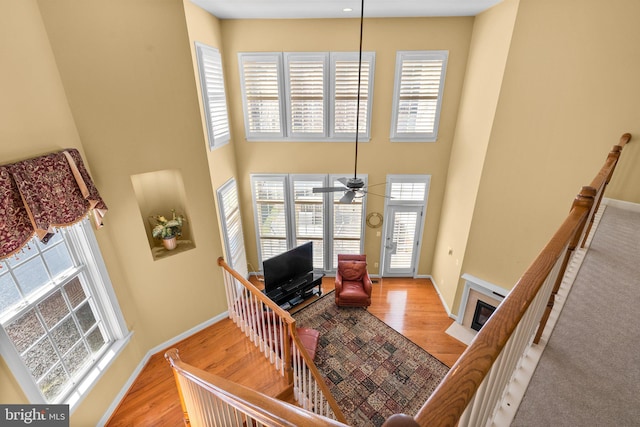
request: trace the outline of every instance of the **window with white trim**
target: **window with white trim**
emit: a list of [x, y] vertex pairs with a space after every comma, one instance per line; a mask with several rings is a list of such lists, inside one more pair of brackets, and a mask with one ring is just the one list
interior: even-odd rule
[[22, 252], [0, 262], [0, 351], [31, 403], [67, 403], [73, 408], [96, 381], [128, 340], [129, 335], [104, 265], [89, 221], [86, 219], [74, 225], [60, 229], [46, 245], [34, 238]]
[[[331, 193], [313, 193], [313, 188], [324, 186], [343, 186], [337, 179], [349, 175], [251, 175], [259, 261], [265, 260], [309, 241], [313, 242], [314, 254], [314, 269], [323, 272], [336, 270], [338, 253], [362, 253], [364, 245], [365, 197], [355, 197], [352, 203], [340, 203], [343, 192]], [[366, 184], [367, 175], [358, 175]]]
[[[332, 242], [331, 255], [332, 262], [331, 267], [332, 270], [337, 267], [337, 254], [359, 254], [363, 253], [365, 213], [364, 197], [355, 197], [351, 203], [340, 203], [339, 200], [344, 194], [340, 192], [327, 193], [332, 199], [332, 221], [331, 240]], [[330, 186], [340, 186], [341, 184], [336, 180], [342, 176], [331, 175]], [[364, 179], [366, 187], [366, 176]]]
[[210, 149], [212, 150], [229, 142], [230, 137], [228, 113], [221, 56], [219, 50], [196, 41], [196, 53], [201, 86], [202, 95]]
[[391, 130], [390, 137], [392, 141], [400, 142], [404, 141], [433, 142], [437, 140], [439, 122], [448, 55], [448, 51], [398, 51], [396, 57], [396, 65]]
[[[246, 136], [247, 140], [306, 141], [351, 141], [355, 138], [358, 86], [359, 52], [301, 52], [291, 53], [269, 52], [265, 53], [238, 53]], [[365, 141], [370, 138], [370, 130], [375, 52], [362, 52], [360, 99], [359, 139]]]
[[220, 187], [217, 191], [220, 215], [222, 222], [223, 239], [227, 256], [227, 264], [244, 277], [248, 279], [248, 270], [242, 225], [236, 180], [232, 178]]

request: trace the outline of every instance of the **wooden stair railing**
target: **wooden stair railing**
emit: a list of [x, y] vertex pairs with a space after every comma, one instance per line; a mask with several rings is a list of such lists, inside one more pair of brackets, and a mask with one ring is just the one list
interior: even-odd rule
[[227, 298], [229, 317], [261, 351], [270, 362], [286, 379], [293, 388], [294, 399], [303, 409], [343, 422], [347, 421], [298, 335], [295, 320], [288, 311], [284, 310], [233, 269], [220, 257], [217, 264], [222, 267]]
[[537, 331], [543, 331], [558, 288], [574, 250], [581, 240], [584, 245], [607, 184], [611, 178], [623, 147], [631, 138], [631, 134], [624, 134], [608, 156], [605, 163], [590, 186], [584, 187], [576, 198], [567, 217], [560, 227], [473, 340], [414, 418], [420, 426], [486, 425], [496, 414], [498, 404], [523, 355], [531, 344]]
[[204, 426], [245, 427], [252, 426], [299, 426], [344, 427], [345, 424], [308, 411], [271, 397], [189, 365], [181, 360], [177, 349], [170, 349], [165, 353], [165, 357], [172, 367], [178, 388], [184, 416], [185, 425]]

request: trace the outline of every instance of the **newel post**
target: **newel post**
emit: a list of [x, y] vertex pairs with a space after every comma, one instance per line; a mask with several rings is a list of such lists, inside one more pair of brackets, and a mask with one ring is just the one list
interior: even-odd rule
[[166, 352], [164, 356], [165, 358], [171, 366], [174, 376], [176, 384], [183, 413], [183, 421], [185, 426], [190, 426], [190, 422], [182, 389], [181, 384], [179, 377], [180, 375], [176, 367], [176, 365], [182, 362], [179, 353], [178, 349], [172, 348]]
[[597, 191], [595, 188], [588, 186], [583, 186], [580, 192], [576, 197], [573, 202], [571, 210], [578, 209], [584, 209], [586, 213], [581, 219], [568, 245], [559, 271], [555, 279], [555, 283], [548, 302], [539, 324], [533, 343], [538, 344], [540, 340], [551, 312], [554, 305], [556, 296], [565, 274], [567, 267], [578, 244], [586, 224], [589, 218], [589, 213], [593, 207]]

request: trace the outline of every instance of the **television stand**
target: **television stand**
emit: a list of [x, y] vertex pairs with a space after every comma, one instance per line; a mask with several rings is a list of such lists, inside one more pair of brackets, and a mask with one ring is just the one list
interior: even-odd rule
[[287, 283], [268, 293], [265, 294], [283, 309], [289, 309], [303, 302], [307, 299], [315, 295], [322, 296], [322, 279], [325, 274], [317, 273], [311, 273]]

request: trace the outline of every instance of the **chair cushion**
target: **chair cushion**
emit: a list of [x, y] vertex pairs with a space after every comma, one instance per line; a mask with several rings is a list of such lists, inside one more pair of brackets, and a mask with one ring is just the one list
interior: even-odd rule
[[319, 331], [309, 328], [297, 328], [297, 334], [300, 339], [302, 344], [312, 360], [314, 360], [317, 348], [318, 341], [319, 337]]
[[354, 281], [361, 280], [366, 272], [366, 268], [367, 264], [363, 261], [340, 261], [338, 264], [338, 269], [340, 273], [344, 280]]

